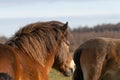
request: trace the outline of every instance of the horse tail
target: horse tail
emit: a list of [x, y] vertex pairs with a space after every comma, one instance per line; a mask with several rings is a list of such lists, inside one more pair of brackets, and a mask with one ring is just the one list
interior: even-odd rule
[[5, 73], [0, 73], [0, 80], [13, 80], [11, 76], [9, 74]]
[[76, 68], [73, 75], [73, 80], [83, 80], [83, 73], [81, 68], [80, 59], [81, 53], [82, 51], [83, 50], [78, 48], [75, 52], [74, 54], [74, 58], [73, 59], [76, 65]]

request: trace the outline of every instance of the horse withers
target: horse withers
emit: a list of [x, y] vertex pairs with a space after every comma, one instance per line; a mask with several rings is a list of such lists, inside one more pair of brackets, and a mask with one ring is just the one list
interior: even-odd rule
[[120, 80], [120, 39], [115, 39], [109, 38], [97, 37], [99, 38], [91, 39], [85, 42], [81, 45], [80, 46], [75, 52], [74, 55], [74, 61], [76, 65], [76, 68], [73, 76], [73, 80]]
[[[75, 68], [70, 65], [73, 62], [71, 57], [69, 54], [69, 47], [66, 42], [67, 41], [69, 40], [67, 39], [68, 33], [68, 25], [58, 21], [51, 21], [47, 22], [39, 22], [31, 24], [28, 25], [22, 28], [4, 44], [0, 44], [0, 74], [4, 74], [4, 76], [10, 78], [9, 80], [49, 80], [48, 75], [53, 65], [56, 66], [54, 63], [55, 62], [57, 61], [56, 56], [57, 58], [59, 54], [62, 54], [63, 58], [65, 56], [69, 56], [65, 58], [67, 59], [61, 58], [59, 58], [64, 60], [59, 60], [63, 62], [59, 67], [61, 67], [60, 70], [63, 74], [68, 75], [72, 74], [72, 70], [70, 70]], [[64, 54], [62, 53], [63, 51], [64, 53]], [[0, 75], [1, 77], [3, 76], [1, 75]], [[58, 69], [58, 65], [57, 68]]]

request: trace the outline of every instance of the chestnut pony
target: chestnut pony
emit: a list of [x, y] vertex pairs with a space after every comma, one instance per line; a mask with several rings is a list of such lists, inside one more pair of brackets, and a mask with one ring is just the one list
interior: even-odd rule
[[[47, 22], [39, 22], [31, 24], [28, 25], [22, 28], [12, 37], [4, 44], [0, 44], [0, 79], [3, 80], [49, 80], [48, 77], [48, 75], [53, 65], [54, 64], [54, 65], [56, 69], [61, 71], [64, 74], [68, 76], [73, 73], [72, 72], [72, 70], [75, 68], [70, 64], [74, 62], [73, 61], [71, 56], [69, 52], [69, 45], [67, 44], [68, 40], [68, 32], [69, 32], [67, 23], [65, 24], [61, 22], [57, 21], [51, 21]], [[64, 57], [67, 59], [61, 58], [64, 60], [60, 60], [60, 58], [58, 55], [60, 55], [61, 53], [63, 58]], [[57, 62], [61, 62], [61, 65], [59, 65], [59, 68], [56, 64], [53, 63]], [[56, 60], [56, 58], [59, 59], [59, 60]], [[64, 51], [64, 55], [63, 53]], [[69, 57], [66, 57], [67, 56]]]
[[76, 66], [75, 72], [74, 73], [73, 80], [120, 80], [120, 39], [105, 38], [99, 37], [100, 38], [91, 39], [82, 44], [76, 51], [74, 55], [74, 59]]

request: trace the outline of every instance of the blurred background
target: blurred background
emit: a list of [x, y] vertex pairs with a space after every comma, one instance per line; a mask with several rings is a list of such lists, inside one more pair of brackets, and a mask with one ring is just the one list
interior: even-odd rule
[[[70, 43], [70, 50], [72, 54], [73, 54], [76, 49], [77, 48], [84, 42], [89, 39], [97, 37], [103, 37], [120, 38], [120, 0], [0, 0], [0, 42], [3, 43], [13, 35], [19, 28], [23, 27], [28, 24], [41, 21], [48, 21], [55, 20], [64, 22], [64, 23], [68, 21], [70, 30], [71, 30]], [[50, 74], [50, 80], [72, 80], [72, 78], [71, 77], [67, 78], [55, 70], [52, 70]]]
[[120, 1], [118, 0], [0, 0], [0, 35], [3, 36], [9, 37], [14, 34], [14, 32], [20, 28], [21, 27], [26, 25], [27, 24], [35, 22], [42, 21], [58, 20], [64, 22], [68, 21], [71, 29], [77, 28], [82, 26], [83, 27], [85, 26], [92, 27], [99, 24], [115, 23], [113, 24], [119, 23], [120, 19], [120, 4], [119, 6]]

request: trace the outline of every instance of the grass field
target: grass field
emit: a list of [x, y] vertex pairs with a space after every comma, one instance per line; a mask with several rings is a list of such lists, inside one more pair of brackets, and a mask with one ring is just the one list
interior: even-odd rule
[[49, 75], [49, 79], [52, 80], [72, 80], [72, 76], [70, 77], [66, 77], [62, 74], [54, 69], [52, 69]]

